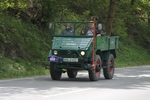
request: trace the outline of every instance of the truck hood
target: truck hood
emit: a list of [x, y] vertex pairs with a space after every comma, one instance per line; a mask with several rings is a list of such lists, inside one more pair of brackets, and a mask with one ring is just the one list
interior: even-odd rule
[[63, 50], [87, 50], [91, 43], [93, 39], [92, 37], [54, 37], [53, 40], [52, 49]]

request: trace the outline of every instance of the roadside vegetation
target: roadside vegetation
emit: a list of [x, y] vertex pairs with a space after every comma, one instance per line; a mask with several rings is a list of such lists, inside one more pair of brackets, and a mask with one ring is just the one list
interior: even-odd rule
[[0, 45], [1, 48], [0, 53], [1, 51], [0, 58], [0, 79], [3, 78], [10, 78], [26, 76], [38, 75], [47, 73], [48, 64], [47, 60], [47, 56], [50, 49], [51, 43], [51, 36], [49, 32], [39, 31], [39, 29], [34, 25], [30, 23], [23, 22], [23, 21], [10, 16], [7, 17], [6, 15], [0, 14], [0, 36], [1, 40]]
[[150, 53], [149, 50], [142, 48], [142, 46], [138, 45], [132, 40], [128, 39], [130, 38], [125, 38], [126, 40], [121, 41], [120, 39], [119, 44], [119, 48], [117, 50], [117, 58], [115, 59], [116, 63], [116, 67], [122, 67], [135, 66], [146, 65], [150, 65], [150, 56], [149, 58]]
[[[39, 0], [35, 0], [36, 1], [35, 3], [24, 0], [16, 1], [18, 0], [7, 0], [5, 2], [0, 0], [0, 79], [8, 78], [23, 77], [37, 75], [47, 74], [49, 73], [48, 69], [49, 63], [47, 60], [48, 53], [51, 48], [52, 40], [52, 30], [48, 29], [49, 22], [53, 22], [54, 20], [63, 21], [75, 21], [90, 20], [91, 16], [98, 16], [103, 25], [103, 30], [105, 30], [109, 5], [109, 1], [102, 2], [102, 1], [91, 0], [90, 2], [86, 2], [80, 1], [76, 2], [67, 0], [60, 1], [58, 5], [56, 0], [45, 0], [43, 1]], [[150, 18], [148, 17], [150, 13], [149, 6], [150, 1], [144, 0], [135, 2], [131, 1], [123, 1], [125, 2], [116, 1], [115, 15], [112, 27], [112, 31], [111, 35], [119, 35], [119, 47], [117, 50], [116, 67], [138, 66], [141, 65], [150, 65], [150, 35], [149, 37], [150, 31]], [[90, 9], [91, 5], [94, 8]], [[20, 6], [20, 4], [23, 5], [25, 6]], [[36, 6], [38, 9], [36, 10]]]

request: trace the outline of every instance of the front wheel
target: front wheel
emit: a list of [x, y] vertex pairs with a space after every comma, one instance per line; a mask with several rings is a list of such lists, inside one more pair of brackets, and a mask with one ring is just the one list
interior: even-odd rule
[[100, 77], [101, 66], [102, 64], [101, 63], [101, 59], [99, 55], [96, 55], [95, 58], [95, 63], [94, 61], [95, 66], [94, 67], [92, 66], [88, 69], [89, 75], [90, 82], [91, 81], [98, 81]]
[[110, 54], [108, 61], [106, 63], [106, 68], [103, 68], [103, 71], [105, 79], [112, 79], [114, 75], [115, 65], [114, 61], [114, 57], [113, 54]]
[[61, 71], [55, 69], [55, 64], [54, 63], [50, 63], [50, 74], [52, 79], [55, 80], [60, 80], [62, 73]]

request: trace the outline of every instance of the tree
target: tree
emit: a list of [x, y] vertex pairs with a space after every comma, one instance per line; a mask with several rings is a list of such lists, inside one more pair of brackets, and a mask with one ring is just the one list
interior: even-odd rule
[[110, 36], [111, 35], [112, 27], [113, 20], [115, 9], [115, 0], [110, 0], [109, 10], [107, 18], [106, 27], [107, 28], [105, 28], [107, 36]]

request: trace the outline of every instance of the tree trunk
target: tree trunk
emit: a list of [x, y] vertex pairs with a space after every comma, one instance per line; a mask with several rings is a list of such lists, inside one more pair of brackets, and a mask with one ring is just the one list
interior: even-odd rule
[[148, 25], [150, 28], [150, 13], [149, 11], [148, 18]]
[[30, 7], [33, 7], [34, 3], [34, 0], [30, 0], [30, 4], [31, 2]]
[[111, 35], [112, 27], [113, 20], [115, 9], [115, 0], [110, 0], [109, 10], [106, 24], [106, 28], [105, 28], [107, 36], [110, 36]]
[[134, 5], [135, 0], [131, 0], [131, 5]]

